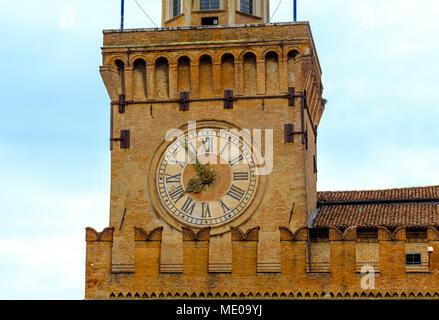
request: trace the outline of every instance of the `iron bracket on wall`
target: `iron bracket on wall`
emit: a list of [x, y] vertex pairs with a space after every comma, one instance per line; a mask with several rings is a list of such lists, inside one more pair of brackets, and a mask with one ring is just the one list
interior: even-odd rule
[[308, 134], [307, 130], [297, 131], [294, 130], [294, 124], [292, 123], [288, 123], [284, 125], [284, 131], [285, 143], [294, 143], [295, 141], [294, 135], [302, 135], [303, 138], [304, 136], [303, 143], [307, 145], [307, 142], [306, 144]]
[[188, 111], [189, 109], [189, 92], [183, 91], [185, 92], [180, 92], [179, 109], [181, 111]]
[[224, 109], [233, 109], [233, 103], [235, 99], [234, 96], [234, 91], [232, 90], [224, 90]]
[[126, 109], [126, 105], [127, 105], [126, 101], [126, 97], [125, 94], [120, 94], [119, 97], [119, 113], [125, 113]]
[[120, 143], [120, 148], [123, 149], [129, 149], [130, 147], [130, 130], [121, 130], [120, 133], [120, 138], [110, 138], [110, 141], [115, 142], [115, 141], [119, 141]]
[[[295, 88], [293, 87], [289, 87], [288, 90], [288, 105], [291, 106], [295, 106], [295, 98], [299, 96], [297, 96], [295, 94]], [[300, 96], [302, 95], [298, 95]]]

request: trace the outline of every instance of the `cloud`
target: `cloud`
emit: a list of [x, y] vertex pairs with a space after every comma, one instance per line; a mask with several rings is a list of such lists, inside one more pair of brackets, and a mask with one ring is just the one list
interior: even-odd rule
[[31, 235], [27, 236], [23, 235], [19, 237], [6, 238], [0, 237], [0, 283], [2, 283], [0, 290], [0, 299], [81, 299], [84, 291], [85, 249], [84, 237], [62, 235], [49, 237], [43, 236], [36, 237]]
[[406, 147], [383, 146], [374, 148], [363, 154], [357, 153], [357, 161], [348, 160], [344, 161], [339, 161], [336, 154], [323, 156], [319, 158], [319, 163], [318, 190], [322, 191], [331, 190], [357, 190], [394, 188], [429, 185], [437, 185], [439, 178], [439, 171], [437, 167], [437, 160], [439, 157], [439, 147]]
[[27, 180], [17, 176], [15, 180], [0, 186], [0, 211], [2, 218], [2, 223], [0, 227], [0, 284], [0, 299], [82, 299], [84, 294], [85, 264], [85, 226], [91, 226], [100, 231], [108, 225], [109, 196], [104, 189], [100, 190], [88, 189], [86, 185], [78, 190], [72, 190], [64, 186], [47, 186], [47, 182], [35, 180]]

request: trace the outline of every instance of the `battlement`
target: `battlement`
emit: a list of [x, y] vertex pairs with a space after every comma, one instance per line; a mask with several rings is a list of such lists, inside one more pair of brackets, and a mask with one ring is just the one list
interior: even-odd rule
[[[161, 272], [160, 259], [162, 227], [147, 232], [141, 228], [135, 227], [132, 241], [135, 241], [135, 264], [132, 271], [123, 272], [111, 265], [111, 229], [104, 230], [101, 237], [92, 237], [92, 229], [87, 229], [87, 271], [87, 286], [88, 290], [86, 298], [98, 299], [123, 298], [206, 297], [275, 297], [314, 298], [337, 297], [341, 298], [370, 297], [429, 297], [438, 296], [439, 269], [439, 233], [436, 227], [420, 228], [398, 228], [392, 231], [384, 227], [374, 228], [360, 228], [352, 227], [342, 231], [338, 228], [316, 229], [301, 228], [295, 232], [286, 227], [280, 227], [280, 241], [282, 253], [281, 267], [277, 273], [266, 273], [258, 269], [257, 254], [260, 228], [256, 227], [245, 231], [234, 227], [231, 232], [232, 267], [230, 271], [209, 273], [209, 259], [210, 227], [196, 231], [189, 228], [183, 228], [181, 235], [183, 255], [183, 265], [175, 268], [173, 272]], [[365, 289], [361, 288], [362, 271], [368, 274], [374, 270], [375, 289]], [[419, 264], [408, 261], [407, 255], [420, 254]], [[428, 253], [428, 247], [433, 247], [433, 253]], [[211, 282], [215, 282], [215, 290], [211, 288]], [[321, 289], [316, 291], [317, 281]], [[394, 274], [400, 275], [397, 281]]]

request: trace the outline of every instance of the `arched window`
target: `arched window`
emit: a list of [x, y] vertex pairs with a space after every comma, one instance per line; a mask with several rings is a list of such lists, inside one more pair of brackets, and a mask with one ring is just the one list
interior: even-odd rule
[[213, 84], [212, 79], [213, 81], [212, 75], [213, 77], [212, 70], [212, 59], [209, 55], [204, 55], [200, 58], [199, 63], [199, 67], [200, 95], [203, 96], [211, 96], [213, 92]]
[[228, 53], [224, 55], [223, 56], [221, 62], [221, 78], [222, 90], [233, 90], [235, 86], [235, 67], [234, 56]]
[[133, 67], [133, 97], [135, 101], [141, 101], [146, 100], [147, 92], [146, 66], [146, 62], [142, 59], [138, 59], [134, 62]]
[[200, 10], [216, 10], [220, 8], [220, 0], [200, 0]]
[[244, 95], [255, 95], [257, 90], [256, 91], [257, 77], [257, 68], [256, 57], [253, 53], [249, 52], [244, 55], [243, 64], [243, 85]]
[[270, 51], [272, 52], [267, 53], [265, 57], [265, 68], [266, 89], [267, 93], [272, 93], [270, 94], [278, 93], [279, 91], [279, 69], [278, 54], [275, 52]]
[[181, 0], [173, 0], [173, 15], [174, 17], [179, 15], [180, 13], [181, 15]]
[[294, 87], [296, 82], [296, 58], [298, 57], [299, 53], [298, 51], [294, 50], [293, 50], [288, 53], [288, 59], [287, 63], [288, 67], [288, 86], [290, 87]]
[[255, 0], [241, 0], [240, 5], [240, 11], [250, 14], [253, 14], [253, 1]]
[[188, 57], [184, 56], [178, 60], [177, 75], [177, 86], [178, 92], [189, 91], [190, 91], [190, 60]]
[[118, 94], [125, 94], [125, 86], [124, 67], [125, 69], [124, 63], [120, 60], [116, 60], [115, 63], [118, 73]]

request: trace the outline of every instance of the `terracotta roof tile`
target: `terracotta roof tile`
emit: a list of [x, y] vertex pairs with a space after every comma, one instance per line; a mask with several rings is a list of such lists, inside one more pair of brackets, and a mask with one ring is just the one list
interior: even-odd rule
[[362, 227], [375, 227], [379, 226], [392, 227], [416, 227], [439, 226], [439, 204], [373, 204], [371, 205], [326, 205], [321, 207], [313, 222], [313, 227], [319, 228], [332, 226], [340, 228], [345, 228], [353, 226]]
[[318, 228], [323, 227], [334, 226], [340, 228], [345, 228], [353, 226], [364, 227], [374, 227], [378, 226], [393, 227], [425, 227], [430, 225], [439, 226], [439, 186], [396, 189], [365, 191], [318, 192], [319, 210], [313, 222], [313, 226]]
[[363, 201], [386, 200], [417, 200], [439, 198], [439, 186], [430, 186], [426, 187], [401, 188], [395, 189], [375, 190], [365, 191], [336, 191], [318, 192], [318, 202], [322, 203], [327, 202], [350, 201]]

